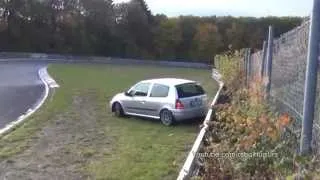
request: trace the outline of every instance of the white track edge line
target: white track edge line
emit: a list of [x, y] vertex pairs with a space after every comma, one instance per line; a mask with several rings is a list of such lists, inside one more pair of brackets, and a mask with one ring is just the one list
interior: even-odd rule
[[16, 120], [12, 122], [6, 126], [4, 128], [0, 129], [0, 136], [8, 132], [13, 128], [21, 123], [29, 117], [34, 113], [43, 105], [49, 94], [49, 85], [47, 83], [41, 75], [41, 70], [43, 70], [47, 72], [47, 66], [38, 70], [38, 75], [40, 79], [45, 86], [45, 93], [43, 97], [39, 103], [37, 104], [35, 108], [31, 109], [29, 109], [26, 113], [22, 115]]

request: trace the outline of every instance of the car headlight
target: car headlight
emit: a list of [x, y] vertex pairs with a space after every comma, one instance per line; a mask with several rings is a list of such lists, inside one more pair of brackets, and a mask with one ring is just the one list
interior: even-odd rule
[[112, 107], [112, 104], [113, 100], [110, 100], [109, 102], [109, 106]]

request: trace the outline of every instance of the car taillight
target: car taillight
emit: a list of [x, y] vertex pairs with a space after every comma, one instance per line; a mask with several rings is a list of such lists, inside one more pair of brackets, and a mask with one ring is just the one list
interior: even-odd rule
[[175, 108], [178, 109], [184, 109], [184, 105], [182, 103], [178, 98], [176, 101]]

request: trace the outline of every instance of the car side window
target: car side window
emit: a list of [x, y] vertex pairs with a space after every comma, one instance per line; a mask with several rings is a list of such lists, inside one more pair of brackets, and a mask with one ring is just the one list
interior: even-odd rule
[[158, 84], [154, 84], [151, 91], [150, 97], [167, 97], [169, 92], [169, 87], [164, 85]]
[[131, 91], [132, 91], [131, 93], [135, 96], [147, 96], [149, 90], [150, 84], [151, 83], [140, 83], [136, 85], [135, 85]]

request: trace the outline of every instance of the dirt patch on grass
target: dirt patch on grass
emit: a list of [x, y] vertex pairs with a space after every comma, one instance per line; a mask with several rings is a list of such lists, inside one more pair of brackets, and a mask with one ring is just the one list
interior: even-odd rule
[[94, 91], [74, 95], [72, 104], [68, 110], [55, 116], [50, 123], [41, 130], [32, 141], [29, 148], [22, 153], [0, 162], [0, 179], [77, 179], [75, 180], [91, 178], [84, 170], [82, 166], [98, 159], [102, 152], [107, 153], [111, 150], [112, 139], [106, 135], [102, 128], [104, 121], [98, 117], [95, 104], [96, 97]]

